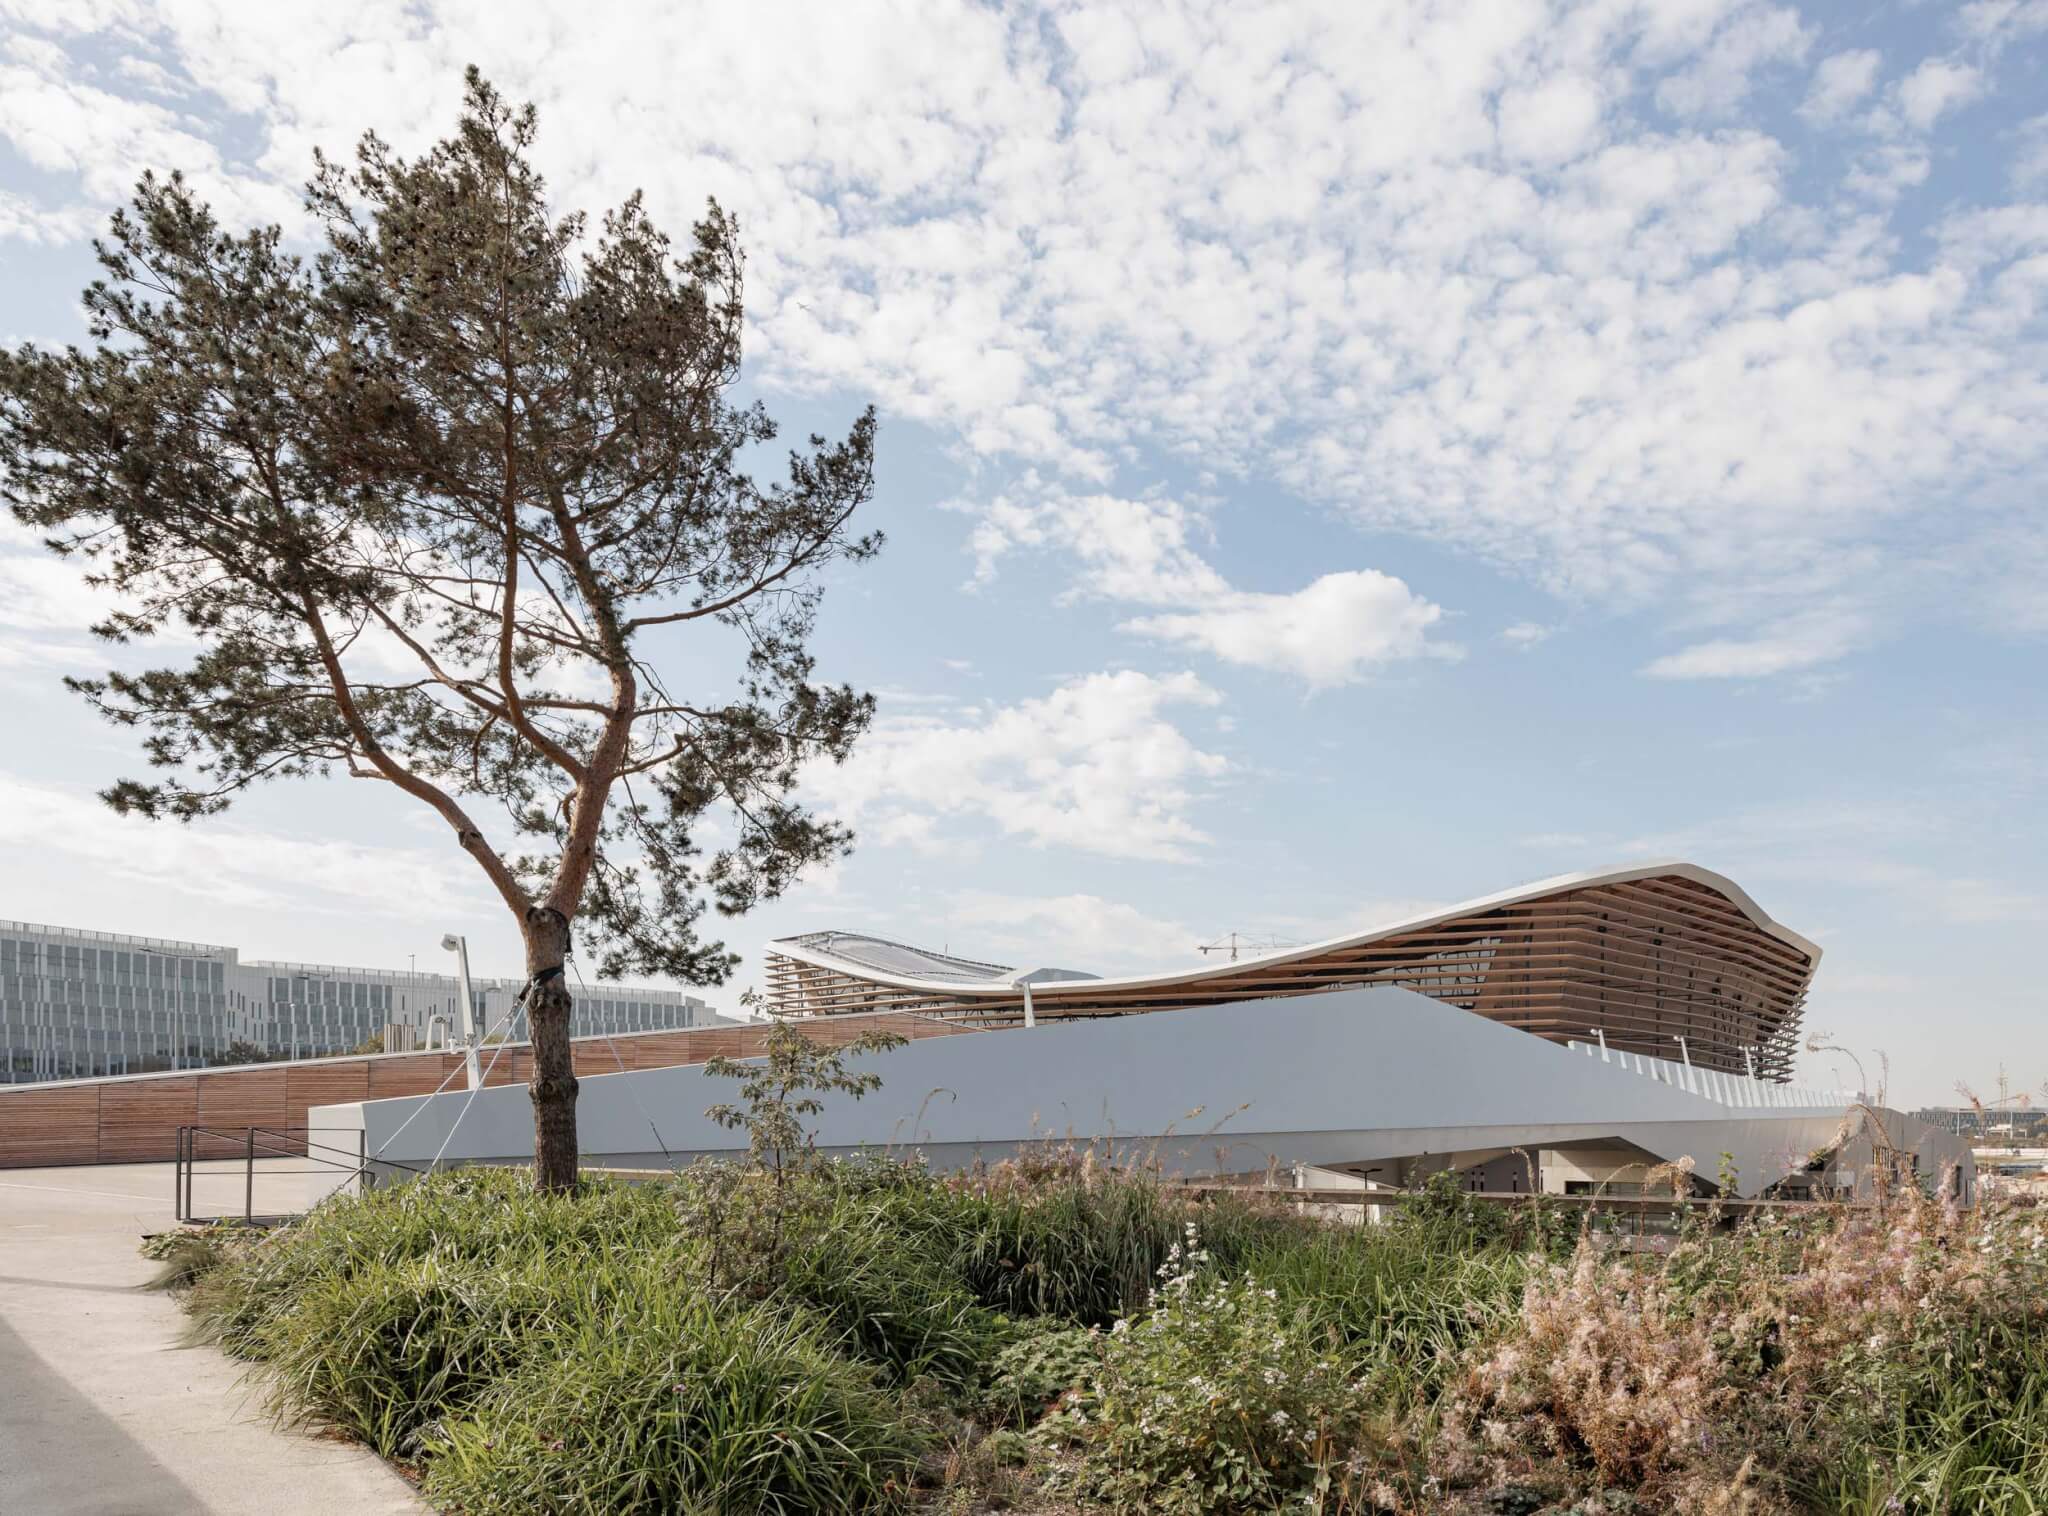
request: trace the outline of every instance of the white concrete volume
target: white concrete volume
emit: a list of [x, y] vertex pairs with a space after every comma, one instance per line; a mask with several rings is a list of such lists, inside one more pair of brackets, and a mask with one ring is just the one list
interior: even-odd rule
[[[1439, 1168], [1523, 1173], [1539, 1152], [1632, 1152], [1635, 1170], [1688, 1157], [1706, 1181], [1732, 1163], [1738, 1193], [1748, 1197], [1854, 1151], [1857, 1131], [1872, 1121], [1930, 1179], [1952, 1166], [1970, 1183], [1968, 1146], [1890, 1112], [1873, 1113], [1844, 1095], [1694, 1072], [1653, 1060], [1603, 1060], [1596, 1049], [1560, 1046], [1402, 988], [1375, 987], [929, 1038], [872, 1058], [883, 1087], [862, 1101], [830, 1096], [817, 1125], [819, 1145], [836, 1152], [916, 1149], [944, 1167], [1002, 1157], [1046, 1135], [1112, 1142], [1119, 1154], [1154, 1153], [1167, 1171], [1199, 1176], [1304, 1164], [1402, 1183]], [[586, 1163], [653, 1167], [736, 1150], [736, 1137], [703, 1114], [735, 1089], [696, 1066], [595, 1076], [583, 1080], [578, 1122]], [[523, 1161], [531, 1155], [532, 1109], [522, 1086], [315, 1108], [314, 1126], [362, 1129], [366, 1151], [396, 1164]]]

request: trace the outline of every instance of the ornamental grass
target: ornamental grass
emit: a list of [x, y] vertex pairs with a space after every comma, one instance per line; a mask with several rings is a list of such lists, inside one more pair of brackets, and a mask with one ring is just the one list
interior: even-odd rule
[[956, 1176], [890, 1158], [760, 1167], [701, 1162], [660, 1183], [589, 1182], [573, 1197], [540, 1194], [521, 1170], [469, 1169], [333, 1200], [270, 1234], [223, 1229], [192, 1243], [158, 1239], [201, 1337], [244, 1359], [276, 1413], [360, 1438], [415, 1476], [428, 1497], [453, 1512], [1137, 1511], [1502, 1512], [2042, 1512], [2048, 1487], [2048, 1210], [2012, 1202], [1961, 1212], [1914, 1196], [1880, 1213], [1824, 1208], [1733, 1230], [1695, 1219], [1666, 1258], [1625, 1254], [1537, 1202], [1512, 1212], [1476, 1205], [1444, 1181], [1378, 1226], [1331, 1224], [1243, 1196], [1201, 1197], [1083, 1150], [1053, 1150]]

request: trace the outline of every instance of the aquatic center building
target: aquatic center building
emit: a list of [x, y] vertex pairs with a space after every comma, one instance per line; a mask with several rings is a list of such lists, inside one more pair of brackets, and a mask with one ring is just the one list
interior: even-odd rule
[[[1702, 1190], [1725, 1181], [1739, 1195], [1856, 1194], [1882, 1167], [1889, 1179], [1971, 1184], [1968, 1144], [1875, 1104], [1873, 1093], [1805, 1087], [1792, 1082], [1803, 1009], [1821, 949], [1771, 917], [1732, 879], [1677, 861], [1563, 876], [1298, 948], [1156, 974], [1098, 978], [1073, 969], [1011, 967], [928, 951], [862, 932], [816, 931], [772, 943], [765, 971], [768, 1009], [836, 1042], [870, 1026], [915, 1034], [908, 1044], [872, 1059], [883, 1086], [863, 1100], [829, 1097], [817, 1125], [821, 1147], [915, 1149], [942, 1165], [998, 1157], [1048, 1135], [1110, 1142], [1189, 1174], [1313, 1171], [1329, 1183], [1398, 1188], [1446, 1168], [1477, 1190], [1628, 1191], [1655, 1170], [1690, 1169]], [[592, 1161], [658, 1165], [733, 1149], [734, 1137], [702, 1114], [730, 1092], [699, 1064], [585, 1078], [578, 1113], [584, 1151]], [[364, 1151], [393, 1159], [511, 1160], [531, 1151], [531, 1114], [522, 1091], [484, 1090], [464, 1115], [451, 1095], [321, 1108], [322, 1121], [361, 1127]]]

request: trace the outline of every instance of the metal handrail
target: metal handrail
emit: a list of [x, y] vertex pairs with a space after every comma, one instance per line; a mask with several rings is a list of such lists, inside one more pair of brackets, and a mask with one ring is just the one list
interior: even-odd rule
[[[174, 1163], [174, 1211], [179, 1223], [194, 1224], [231, 1219], [231, 1212], [200, 1217], [192, 1194], [199, 1161], [198, 1151], [203, 1138], [240, 1146], [240, 1152], [221, 1155], [225, 1160], [242, 1159], [244, 1204], [240, 1219], [248, 1225], [269, 1225], [289, 1219], [288, 1214], [258, 1214], [254, 1206], [257, 1157], [306, 1157], [309, 1167], [266, 1170], [267, 1175], [334, 1174], [356, 1177], [384, 1167], [418, 1173], [413, 1165], [374, 1158], [368, 1153], [362, 1129], [295, 1126], [222, 1128], [188, 1124], [177, 1128]], [[312, 1140], [315, 1133], [355, 1130], [357, 1141], [353, 1150]]]

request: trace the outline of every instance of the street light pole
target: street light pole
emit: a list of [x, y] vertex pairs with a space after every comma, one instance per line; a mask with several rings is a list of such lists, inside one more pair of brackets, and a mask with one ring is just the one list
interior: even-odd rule
[[462, 1019], [465, 1037], [465, 1070], [468, 1090], [476, 1090], [481, 1084], [478, 1056], [480, 1033], [472, 991], [465, 936], [446, 934], [441, 941], [443, 949], [457, 953]]

